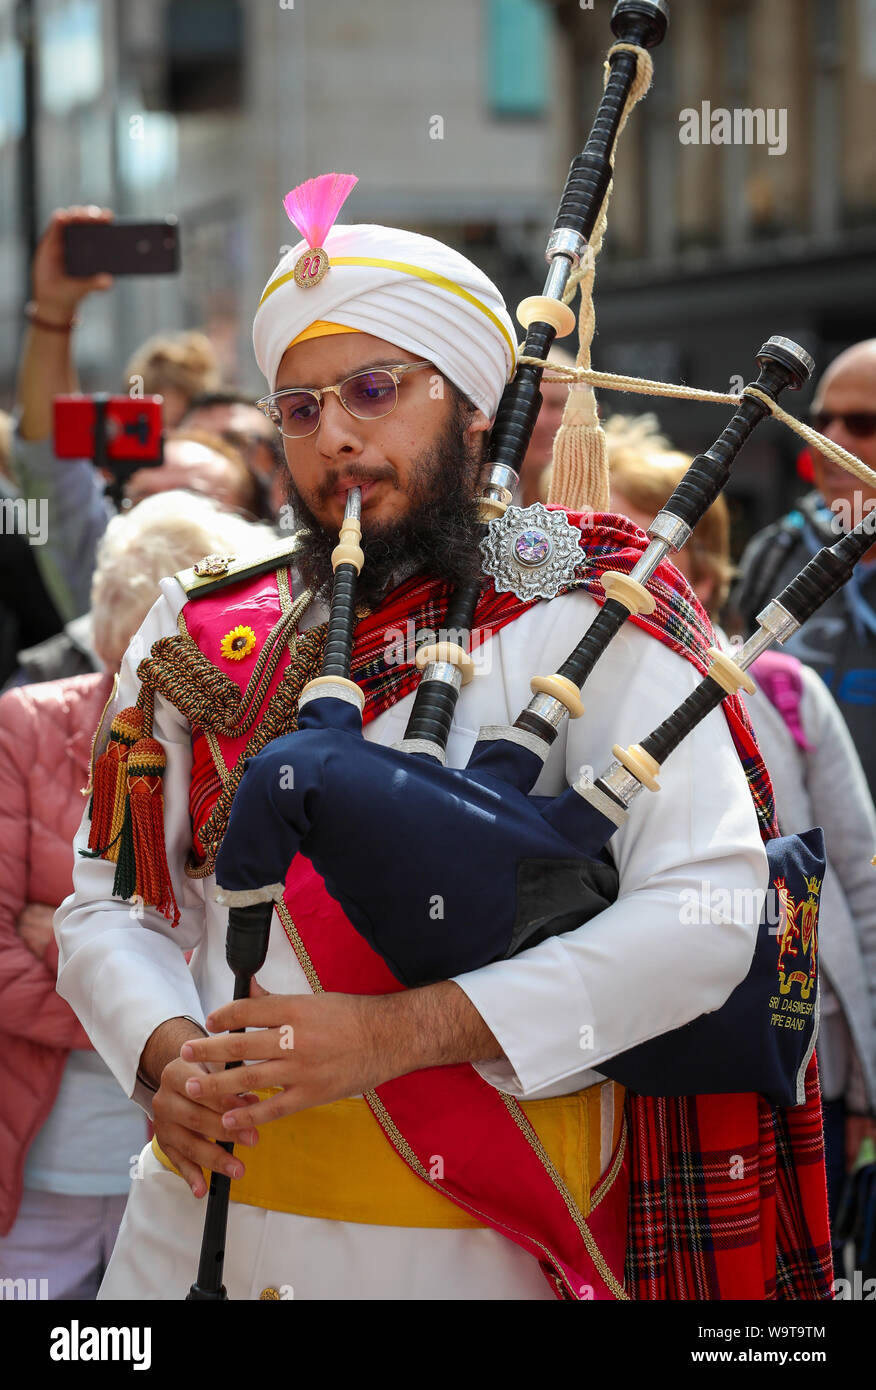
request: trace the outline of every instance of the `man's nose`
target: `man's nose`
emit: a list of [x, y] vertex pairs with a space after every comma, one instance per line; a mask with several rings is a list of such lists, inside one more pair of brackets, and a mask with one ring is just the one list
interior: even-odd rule
[[357, 428], [358, 422], [343, 406], [335, 393], [330, 393], [323, 397], [320, 421], [316, 434], [317, 449], [328, 458], [340, 453], [361, 453], [363, 442]]

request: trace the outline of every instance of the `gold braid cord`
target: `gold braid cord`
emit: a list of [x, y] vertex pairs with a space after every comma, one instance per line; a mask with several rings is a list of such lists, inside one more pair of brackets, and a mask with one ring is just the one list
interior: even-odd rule
[[[228, 825], [233, 799], [244, 773], [244, 760], [256, 754], [275, 738], [297, 730], [298, 702], [303, 686], [321, 670], [328, 624], [324, 622], [299, 635], [294, 632], [297, 621], [312, 599], [307, 592], [276, 623], [263, 646], [251, 678], [243, 694], [228, 675], [214, 666], [187, 631], [181, 611], [179, 634], [157, 640], [137, 670], [142, 685], [138, 705], [150, 714], [157, 693], [174, 705], [192, 725], [201, 727], [205, 733], [239, 738], [259, 722], [232, 770], [219, 769], [223, 786], [213, 810], [198, 834], [207, 854], [200, 862], [191, 853], [184, 868], [188, 877], [206, 877], [214, 871], [216, 857]], [[268, 704], [259, 718], [265, 695], [288, 639], [293, 656]]]

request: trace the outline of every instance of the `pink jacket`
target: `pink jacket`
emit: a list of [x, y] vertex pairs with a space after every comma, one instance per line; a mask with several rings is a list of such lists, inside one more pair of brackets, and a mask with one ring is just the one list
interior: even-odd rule
[[95, 673], [13, 688], [0, 697], [0, 1033], [2, 1037], [0, 1096], [0, 1235], [6, 1235], [15, 1220], [21, 1198], [26, 1153], [53, 1106], [70, 1049], [92, 1046], [68, 1004], [55, 993], [59, 949], [53, 940], [39, 961], [16, 934], [17, 919], [28, 901], [57, 906], [72, 890], [73, 842], [87, 801], [80, 789], [87, 784], [91, 740], [113, 684], [111, 675]]

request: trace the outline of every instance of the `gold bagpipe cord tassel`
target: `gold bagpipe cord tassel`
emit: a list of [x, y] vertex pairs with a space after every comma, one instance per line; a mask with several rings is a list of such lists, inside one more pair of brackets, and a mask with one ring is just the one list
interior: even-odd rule
[[152, 735], [154, 693], [142, 687], [137, 706], [124, 708], [112, 722], [107, 749], [98, 759], [94, 770], [92, 795], [89, 811], [91, 822], [86, 857], [101, 858], [117, 863], [112, 893], [126, 900], [136, 896], [146, 906], [153, 906], [177, 926], [181, 916], [173, 890], [164, 841], [164, 802], [162, 784], [167, 761], [162, 746]]

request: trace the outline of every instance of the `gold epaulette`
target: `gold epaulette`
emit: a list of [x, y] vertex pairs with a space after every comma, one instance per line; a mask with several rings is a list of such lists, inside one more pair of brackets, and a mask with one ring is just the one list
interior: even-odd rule
[[191, 567], [176, 573], [175, 577], [190, 601], [245, 579], [276, 570], [292, 561], [299, 545], [299, 537], [304, 534], [301, 530], [291, 537], [278, 540], [275, 545], [267, 547], [258, 558], [250, 557], [243, 559], [228, 555], [213, 554], [206, 556]]

